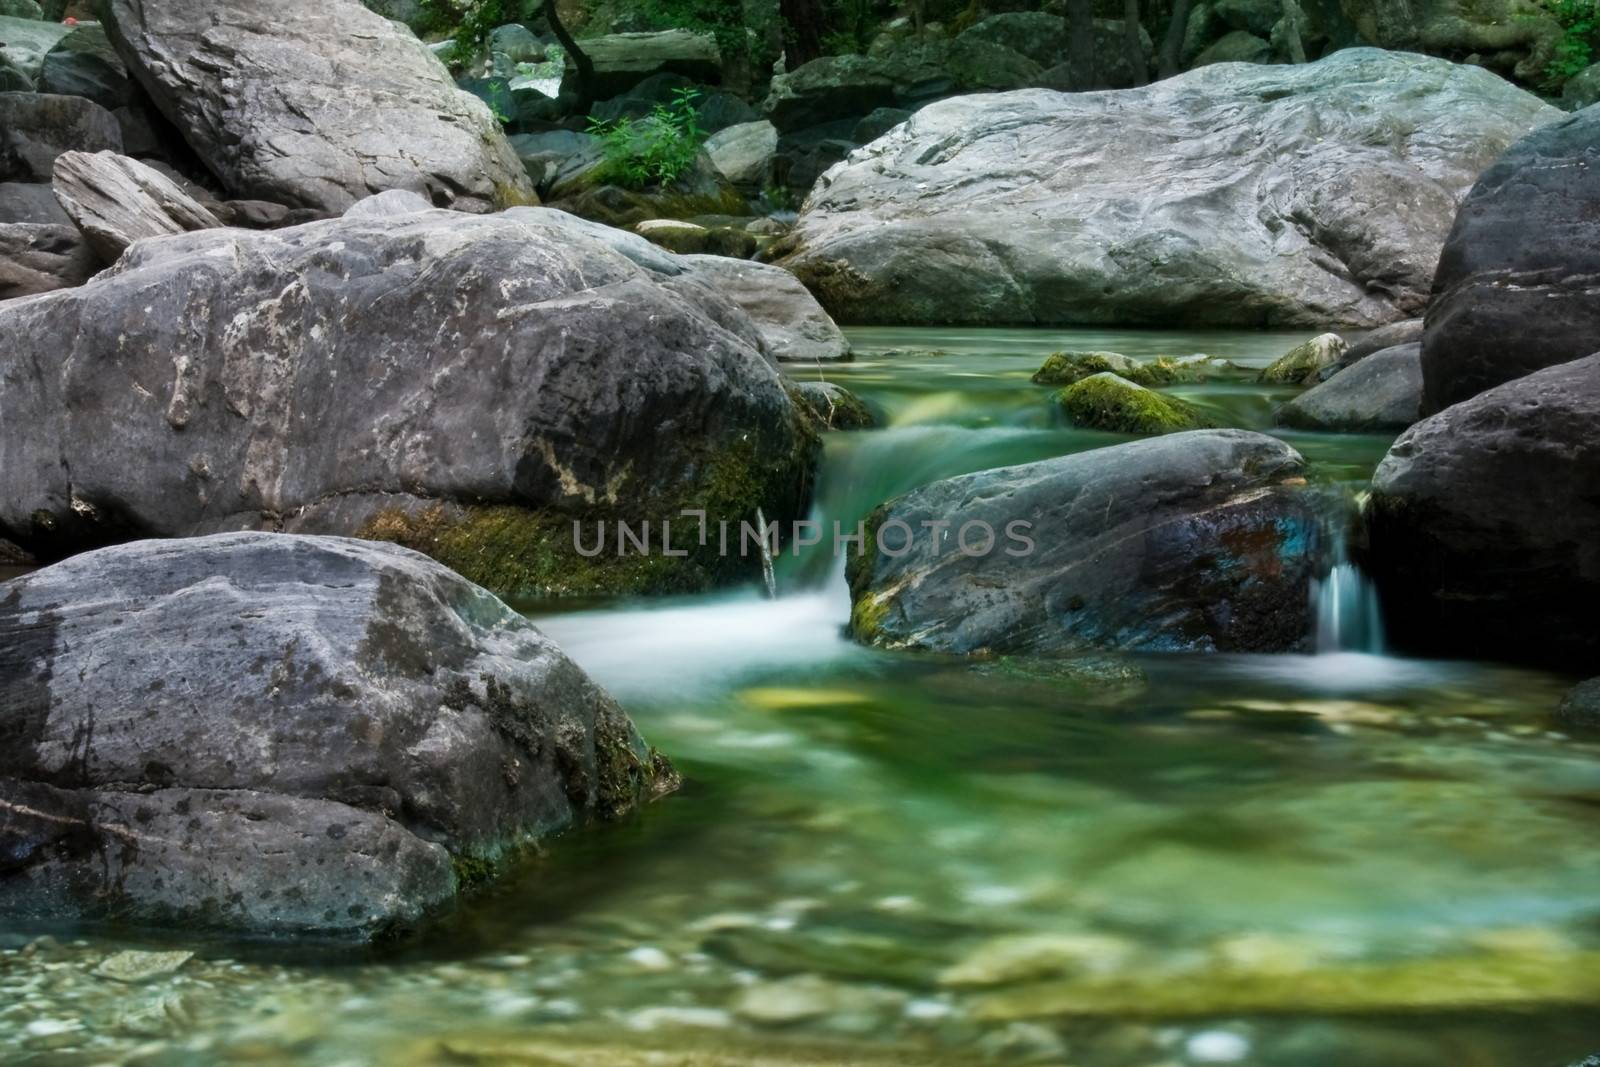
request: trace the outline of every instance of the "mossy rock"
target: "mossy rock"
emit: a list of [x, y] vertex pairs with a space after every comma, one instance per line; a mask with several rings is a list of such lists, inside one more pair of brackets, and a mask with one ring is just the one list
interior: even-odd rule
[[1161, 384], [1147, 368], [1137, 360], [1119, 353], [1104, 351], [1074, 352], [1062, 351], [1052, 354], [1032, 377], [1034, 384], [1057, 386], [1071, 385], [1096, 374], [1110, 372], [1135, 383], [1148, 386]]
[[[437, 503], [421, 510], [391, 509], [380, 512], [356, 534], [362, 538], [396, 543], [427, 555], [472, 581], [506, 598], [561, 598], [669, 594], [699, 591], [711, 585], [711, 576], [699, 562], [655, 554], [618, 556], [613, 550], [615, 525], [606, 518], [580, 518], [555, 512], [508, 505], [454, 507]], [[596, 523], [605, 522], [606, 550], [588, 559], [575, 549], [573, 524], [577, 522], [587, 545], [595, 538]]]
[[748, 260], [758, 251], [759, 243], [755, 237], [736, 227], [728, 226], [709, 227], [675, 219], [651, 219], [635, 224], [634, 231], [653, 243], [677, 254], [706, 254]]
[[1072, 422], [1079, 427], [1129, 434], [1151, 435], [1210, 428], [1215, 425], [1192, 405], [1179, 399], [1163, 395], [1110, 372], [1100, 372], [1056, 393], [1056, 401]]
[[[753, 440], [715, 451], [692, 463], [699, 474], [693, 486], [675, 494], [647, 496], [629, 506], [580, 514], [508, 504], [470, 505], [435, 503], [387, 509], [374, 515], [357, 533], [358, 537], [397, 543], [427, 555], [474, 582], [505, 598], [572, 598], [690, 593], [752, 578], [759, 570], [759, 560], [721, 551], [715, 533], [702, 546], [696, 520], [678, 515], [684, 508], [703, 509], [713, 523], [721, 519], [731, 522], [730, 543], [737, 543], [738, 520], [753, 521], [759, 509], [770, 521], [783, 521], [795, 501], [806, 502], [821, 442], [811, 420], [795, 409], [792, 453], [767, 456]], [[624, 551], [617, 523], [626, 522], [637, 535], [650, 523], [650, 552]], [[662, 519], [671, 523], [671, 547], [687, 554], [668, 556], [662, 550]], [[589, 556], [578, 550], [578, 542], [591, 549], [599, 537], [596, 530], [604, 530], [604, 549]]]
[[813, 413], [827, 429], [854, 430], [870, 428], [877, 424], [871, 409], [856, 395], [834, 383], [818, 381], [794, 382], [794, 394], [797, 400]]
[[1296, 346], [1262, 372], [1259, 379], [1262, 384], [1279, 385], [1313, 385], [1322, 370], [1338, 363], [1348, 349], [1347, 343], [1336, 334], [1327, 333]]

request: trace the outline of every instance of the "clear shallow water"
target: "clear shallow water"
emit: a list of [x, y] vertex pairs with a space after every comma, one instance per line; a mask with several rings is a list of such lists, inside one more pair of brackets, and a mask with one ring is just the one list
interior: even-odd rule
[[[1417, 662], [1349, 652], [1315, 656], [1144, 657], [1090, 684], [1016, 664], [986, 664], [861, 650], [841, 636], [849, 605], [835, 561], [819, 556], [780, 560], [778, 601], [744, 590], [667, 604], [543, 614], [539, 623], [620, 699], [688, 778], [683, 792], [627, 822], [554, 842], [519, 874], [414, 943], [375, 953], [276, 952], [213, 943], [173, 975], [128, 987], [89, 974], [120, 940], [0, 945], [0, 1046], [41, 1062], [1016, 1064], [1135, 1067], [1209, 1063], [1559, 1067], [1600, 1046], [1600, 749], [1553, 734], [1546, 719], [1568, 679], [1488, 665]], [[1099, 446], [1118, 438], [1058, 426], [1029, 374], [1055, 348], [1108, 348], [1139, 356], [1203, 351], [1262, 366], [1304, 336], [872, 330], [855, 335], [862, 346], [948, 349], [949, 356], [889, 356], [822, 371], [877, 406], [889, 428], [829, 439], [817, 514], [850, 525], [880, 500], [937, 477]], [[1292, 437], [1324, 479], [1360, 482], [1385, 450], [1384, 438]], [[1276, 394], [1238, 385], [1183, 389], [1236, 424], [1267, 428]]]

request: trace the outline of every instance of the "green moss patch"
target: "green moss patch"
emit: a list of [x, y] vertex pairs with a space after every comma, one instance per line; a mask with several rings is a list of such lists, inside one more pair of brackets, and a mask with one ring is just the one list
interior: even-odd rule
[[1149, 386], [1160, 384], [1153, 372], [1138, 361], [1118, 353], [1105, 351], [1075, 352], [1062, 351], [1052, 354], [1032, 377], [1034, 384], [1061, 386], [1070, 385], [1099, 373], [1109, 372], [1141, 385]]
[[1056, 394], [1056, 401], [1074, 424], [1081, 427], [1130, 434], [1151, 435], [1206, 428], [1215, 425], [1195, 407], [1181, 400], [1161, 394], [1109, 372], [1102, 372], [1071, 385]]

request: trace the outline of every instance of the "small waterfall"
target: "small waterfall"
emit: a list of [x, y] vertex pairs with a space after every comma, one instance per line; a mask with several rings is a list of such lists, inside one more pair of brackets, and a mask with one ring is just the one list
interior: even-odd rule
[[1356, 652], [1381, 655], [1385, 650], [1380, 606], [1376, 588], [1367, 576], [1349, 557], [1345, 515], [1341, 514], [1328, 525], [1331, 565], [1327, 574], [1313, 582], [1311, 595], [1316, 619], [1315, 641], [1317, 653]]
[[1384, 638], [1378, 599], [1375, 588], [1365, 574], [1353, 562], [1341, 561], [1334, 564], [1327, 576], [1313, 583], [1312, 597], [1316, 610], [1316, 649], [1317, 653], [1358, 652], [1380, 655], [1384, 650]]

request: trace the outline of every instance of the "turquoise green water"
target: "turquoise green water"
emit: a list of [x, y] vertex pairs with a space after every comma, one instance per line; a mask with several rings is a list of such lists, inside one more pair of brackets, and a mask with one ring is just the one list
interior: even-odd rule
[[[1600, 1047], [1600, 750], [1554, 733], [1546, 717], [1569, 680], [1500, 666], [1409, 661], [1376, 656], [1144, 657], [1098, 685], [962, 661], [861, 650], [841, 636], [849, 605], [835, 563], [821, 557], [783, 560], [778, 601], [747, 590], [664, 604], [538, 615], [541, 625], [626, 704], [644, 733], [686, 773], [685, 789], [627, 822], [552, 842], [544, 856], [418, 941], [379, 953], [292, 956], [211, 944], [175, 973], [131, 988], [92, 977], [93, 964], [124, 942], [0, 943], [0, 1047], [48, 1063], [1011, 1064], [1142, 1067], [1202, 1064], [1559, 1067]], [[1059, 425], [1029, 375], [1054, 348], [1107, 348], [1139, 356], [1201, 351], [1261, 366], [1304, 336], [858, 330], [859, 362], [820, 372], [860, 393], [885, 419], [886, 429], [831, 436], [818, 488], [818, 517], [851, 523], [880, 500], [937, 477], [1111, 444], [1118, 438]], [[1292, 435], [1322, 478], [1359, 484], [1388, 444], [1383, 438]], [[1267, 429], [1277, 394], [1245, 384], [1180, 389], [1224, 423]], [[875, 350], [937, 348], [946, 355], [875, 355]]]

